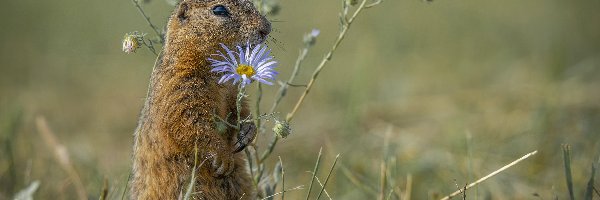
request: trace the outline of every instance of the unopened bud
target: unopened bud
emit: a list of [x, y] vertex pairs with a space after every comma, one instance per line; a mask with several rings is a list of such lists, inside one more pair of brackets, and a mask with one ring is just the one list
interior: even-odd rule
[[358, 2], [358, 0], [346, 0], [346, 2], [348, 5], [355, 6]]
[[316, 29], [313, 29], [312, 31], [304, 36], [304, 43], [309, 45], [311, 46], [315, 44], [316, 43], [316, 39], [319, 34], [320, 34], [320, 30]]

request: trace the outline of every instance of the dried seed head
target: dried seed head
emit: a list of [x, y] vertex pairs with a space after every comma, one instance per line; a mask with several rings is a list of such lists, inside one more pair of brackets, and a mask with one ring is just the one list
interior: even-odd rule
[[122, 50], [127, 53], [135, 53], [136, 49], [140, 46], [138, 41], [135, 35], [126, 34], [122, 42]]
[[273, 126], [273, 131], [274, 131], [276, 135], [282, 138], [286, 138], [287, 136], [291, 134], [291, 129], [289, 123], [285, 121], [276, 121], [274, 128]]
[[135, 53], [136, 50], [141, 47], [141, 45], [144, 39], [145, 33], [140, 33], [136, 31], [130, 33], [126, 33], [122, 42], [122, 50], [127, 53]]

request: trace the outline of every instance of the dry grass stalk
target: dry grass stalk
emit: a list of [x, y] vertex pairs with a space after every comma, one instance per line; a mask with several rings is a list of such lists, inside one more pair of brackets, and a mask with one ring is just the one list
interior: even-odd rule
[[573, 184], [571, 168], [571, 156], [570, 152], [571, 150], [571, 146], [567, 144], [565, 144], [562, 146], [563, 150], [563, 154], [565, 170], [566, 184], [569, 192], [569, 196], [571, 200], [572, 200], [576, 199], [574, 197]]
[[67, 173], [69, 177], [72, 181], [74, 185], [78, 198], [82, 200], [87, 200], [87, 193], [79, 175], [70, 161], [68, 152], [65, 146], [59, 143], [55, 135], [49, 127], [46, 120], [43, 116], [38, 116], [35, 121], [38, 132], [49, 148], [54, 151], [54, 156], [57, 161], [60, 165]]
[[[325, 189], [325, 185], [326, 186], [333, 171], [339, 158], [340, 154], [337, 154], [335, 158], [334, 162], [331, 167], [327, 176], [324, 183], [322, 185], [318, 178], [317, 179], [317, 183], [318, 181], [322, 188], [319, 193], [316, 199], [318, 200], [319, 199], [323, 192], [325, 192], [326, 195], [330, 200], [331, 198]], [[316, 179], [316, 174], [315, 177]]]
[[449, 195], [441, 199], [442, 200], [448, 200], [451, 198], [464, 192], [468, 189], [490, 178], [507, 169], [537, 153], [537, 150], [527, 154], [520, 158], [512, 162], [493, 172], [468, 185], [462, 189], [460, 189]]
[[380, 165], [380, 185], [379, 198], [380, 200], [384, 200], [385, 198], [386, 179], [386, 170], [387, 172], [386, 166], [386, 162], [384, 161], [382, 161]]
[[261, 199], [262, 200], [266, 200], [270, 198], [274, 197], [278, 195], [283, 194], [286, 192], [287, 192], [295, 190], [299, 190], [304, 189], [303, 186], [305, 185], [298, 185], [300, 186], [296, 186], [296, 187], [285, 190], [282, 191], [266, 197]]
[[322, 152], [322, 146], [319, 151], [318, 157], [316, 162], [312, 173], [313, 173], [307, 194], [306, 199], [307, 200], [309, 199], [313, 184], [318, 171], [321, 158]]
[[410, 174], [408, 174], [407, 177], [406, 189], [404, 190], [406, 190], [404, 196], [405, 197], [401, 199], [407, 200], [410, 200], [412, 195], [412, 175]]
[[99, 200], [106, 200], [108, 196], [109, 188], [108, 190], [109, 185], [108, 183], [108, 179], [105, 178], [103, 182], [103, 185], [102, 190], [100, 195]]

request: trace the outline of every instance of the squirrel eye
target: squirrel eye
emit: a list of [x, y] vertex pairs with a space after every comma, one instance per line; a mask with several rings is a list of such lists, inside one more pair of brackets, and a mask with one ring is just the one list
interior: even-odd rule
[[218, 5], [212, 8], [213, 14], [214, 14], [218, 16], [229, 16], [229, 12], [226, 8], [226, 7], [222, 5]]

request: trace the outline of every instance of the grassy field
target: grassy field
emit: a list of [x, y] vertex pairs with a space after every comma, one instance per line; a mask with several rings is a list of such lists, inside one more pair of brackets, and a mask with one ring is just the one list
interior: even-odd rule
[[[594, 163], [600, 161], [600, 0], [559, 1], [555, 0], [454, 1], [440, 0], [429, 3], [417, 0], [386, 0], [382, 4], [361, 13], [333, 58], [323, 71], [292, 124], [293, 134], [278, 144], [268, 165], [272, 166], [280, 156], [284, 164], [287, 188], [303, 185], [305, 189], [286, 193], [286, 199], [304, 198], [319, 149], [323, 147], [323, 158], [319, 178], [323, 179], [337, 154], [340, 158], [327, 187], [328, 194], [334, 199], [377, 199], [381, 194], [381, 167], [385, 166], [384, 194], [411, 194], [411, 199], [438, 199], [534, 150], [537, 154], [467, 191], [466, 199], [568, 199], [562, 144], [571, 144], [571, 164], [574, 194], [577, 199], [583, 199]], [[77, 199], [76, 185], [45, 142], [36, 125], [36, 119], [44, 118], [59, 143], [63, 144], [89, 198], [97, 199], [107, 179], [110, 199], [120, 199], [130, 170], [134, 128], [147, 90], [148, 80], [155, 56], [144, 48], [130, 55], [121, 52], [121, 38], [130, 31], [152, 32], [130, 1], [48, 1], [22, 0], [4, 2], [0, 9], [0, 123], [0, 199], [8, 199], [35, 180], [41, 181], [35, 199]], [[315, 28], [322, 30], [316, 45], [310, 52], [298, 79], [299, 84], [307, 83], [313, 70], [334, 42], [339, 30], [338, 14], [342, 3], [338, 0], [313, 0], [297, 1], [281, 0], [281, 14], [272, 17], [274, 30], [270, 44], [280, 64], [281, 80], [287, 79], [301, 47], [303, 35]], [[143, 5], [153, 21], [161, 27], [173, 8], [162, 0], [155, 0]], [[291, 88], [278, 111], [283, 118], [301, 94], [303, 88]], [[270, 107], [278, 87], [265, 87], [263, 107]], [[268, 130], [257, 143], [263, 147], [272, 133]], [[599, 177], [590, 183], [600, 190]], [[256, 87], [251, 87], [251, 98], [255, 97]], [[600, 199], [597, 189], [593, 199]]]

